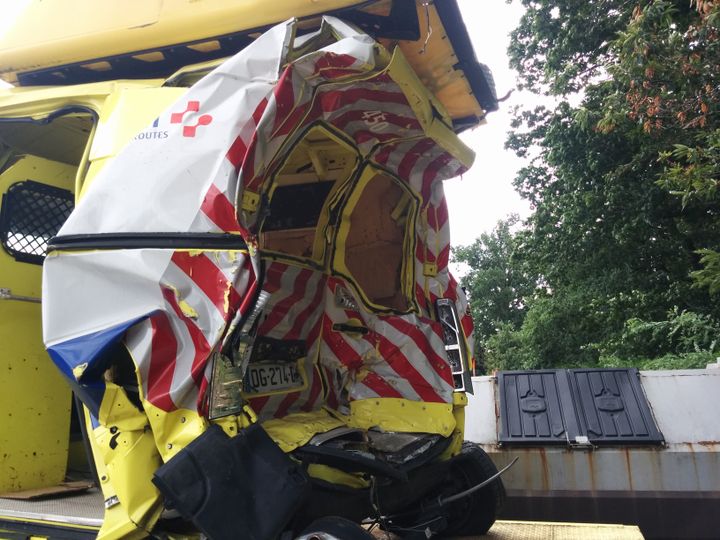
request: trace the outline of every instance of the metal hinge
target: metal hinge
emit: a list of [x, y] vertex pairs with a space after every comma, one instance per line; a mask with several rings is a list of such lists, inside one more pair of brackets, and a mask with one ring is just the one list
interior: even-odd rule
[[595, 447], [589, 439], [588, 436], [582, 435], [578, 435], [572, 440], [568, 440], [571, 449], [582, 450], [593, 450]]

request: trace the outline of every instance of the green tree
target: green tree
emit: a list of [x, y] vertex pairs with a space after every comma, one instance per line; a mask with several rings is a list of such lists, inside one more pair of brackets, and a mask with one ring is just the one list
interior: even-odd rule
[[486, 340], [497, 332], [501, 324], [509, 325], [516, 330], [523, 322], [528, 300], [535, 290], [535, 279], [524, 271], [522, 261], [517, 258], [518, 234], [514, 229], [519, 223], [519, 216], [511, 215], [507, 219], [499, 221], [491, 233], [484, 233], [472, 245], [453, 248], [453, 262], [468, 265], [469, 271], [461, 280], [461, 284], [469, 295], [475, 328], [476, 348], [476, 356], [487, 369]]
[[[557, 108], [518, 109], [506, 146], [521, 156], [536, 158], [517, 175], [515, 187], [536, 208], [521, 234], [512, 235], [512, 257], [492, 260], [508, 265], [504, 273], [498, 269], [483, 275], [488, 281], [468, 282], [473, 303], [478, 299], [478, 332], [488, 366], [501, 368], [594, 365], [610, 365], [620, 354], [641, 366], [659, 358], [657, 365], [681, 365], [671, 355], [712, 354], [714, 347], [698, 337], [709, 328], [719, 328], [720, 307], [707, 288], [694, 287], [692, 277], [720, 288], [713, 272], [720, 265], [717, 250], [717, 127], [716, 103], [717, 81], [715, 3], [701, 2], [697, 9], [686, 0], [645, 2], [524, 0], [527, 11], [514, 33], [509, 55], [524, 87], [559, 97]], [[491, 287], [502, 276], [520, 271], [542, 285], [531, 294], [515, 295], [518, 310], [490, 310], [480, 287]], [[638, 335], [643, 325], [668, 334], [650, 347]], [[476, 272], [489, 263], [488, 258], [465, 256], [465, 260]], [[574, 106], [562, 96], [581, 90], [580, 105]], [[682, 321], [683, 342], [667, 337]], [[488, 244], [481, 242], [472, 253], [489, 254]], [[694, 340], [699, 346], [690, 352], [683, 344]], [[501, 295], [497, 305], [514, 305]]]
[[607, 97], [603, 106], [604, 118], [597, 124], [601, 130], [627, 129], [626, 124], [641, 126], [656, 151], [662, 168], [657, 179], [659, 185], [682, 198], [685, 215], [698, 217], [685, 220], [689, 235], [694, 235], [701, 250], [703, 268], [692, 273], [698, 283], [716, 293], [720, 288], [720, 270], [718, 266], [720, 242], [718, 182], [720, 175], [720, 2], [709, 0], [697, 0], [692, 10], [689, 2], [673, 2], [666, 0], [656, 0], [635, 8], [631, 21], [611, 45], [616, 59], [610, 70], [616, 91]]
[[583, 89], [612, 63], [613, 55], [610, 49], [611, 42], [621, 30], [625, 28], [630, 18], [635, 1], [618, 0], [520, 0], [526, 11], [518, 27], [511, 33], [511, 44], [508, 50], [511, 66], [520, 74], [519, 85], [538, 93], [549, 93], [555, 95], [564, 95]]

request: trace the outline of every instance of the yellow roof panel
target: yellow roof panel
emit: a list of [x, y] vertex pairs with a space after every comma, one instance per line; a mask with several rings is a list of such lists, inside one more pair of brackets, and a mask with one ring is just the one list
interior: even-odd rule
[[[301, 19], [304, 31], [318, 26], [320, 15], [335, 14], [359, 26], [389, 48], [399, 47], [420, 79], [447, 110], [457, 130], [477, 125], [487, 112], [498, 108], [491, 77], [477, 60], [455, 0], [429, 3], [422, 0], [208, 0], [30, 0], [14, 22], [0, 38], [0, 78], [21, 86], [64, 85], [118, 79], [167, 78], [177, 71], [230, 56], [243, 49], [265, 28], [293, 17]], [[175, 81], [190, 80], [192, 75]]]

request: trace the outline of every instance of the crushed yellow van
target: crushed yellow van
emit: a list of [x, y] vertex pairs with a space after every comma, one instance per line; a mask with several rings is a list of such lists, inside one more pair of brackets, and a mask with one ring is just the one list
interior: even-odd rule
[[[0, 92], [0, 231], [2, 276], [3, 370], [16, 371], [0, 381], [3, 416], [1, 427], [0, 497], [54, 486], [65, 479], [71, 437], [71, 408], [77, 412], [104, 514], [99, 522], [33, 516], [31, 507], [0, 508], [0, 530], [34, 530], [32, 526], [108, 538], [367, 538], [370, 523], [406, 538], [485, 533], [492, 524], [504, 494], [496, 469], [479, 447], [462, 443], [472, 354], [472, 325], [465, 296], [448, 270], [450, 235], [442, 181], [467, 171], [475, 156], [456, 136], [460, 130], [478, 125], [497, 104], [488, 70], [476, 62], [455, 1], [278, 1], [271, 5], [228, 1], [144, 3], [137, 11], [76, 0], [98, 24], [90, 31], [78, 22], [60, 26], [50, 19], [57, 4], [35, 1], [0, 43], [0, 74], [21, 86]], [[38, 300], [42, 299], [42, 338], [53, 363], [42, 351]], [[47, 54], [51, 43], [63, 45], [53, 57]], [[47, 32], [26, 32], [31, 22]]]

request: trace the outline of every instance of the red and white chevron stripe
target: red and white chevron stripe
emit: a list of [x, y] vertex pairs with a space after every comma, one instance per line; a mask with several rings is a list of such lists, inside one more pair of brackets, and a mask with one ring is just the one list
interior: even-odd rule
[[[414, 262], [416, 314], [379, 315], [364, 307], [356, 293], [357, 312], [335, 306], [335, 288], [339, 286], [354, 292], [353, 285], [323, 272], [276, 261], [269, 263], [263, 288], [272, 295], [259, 328], [259, 335], [280, 339], [305, 340], [308, 357], [305, 363], [306, 389], [250, 399], [261, 418], [280, 417], [297, 410], [305, 410], [325, 404], [333, 407], [347, 405], [347, 401], [377, 397], [398, 397], [419, 401], [452, 402], [452, 379], [438, 324], [434, 320], [434, 301], [443, 296], [455, 299], [460, 314], [466, 314], [466, 301], [448, 270], [450, 243], [447, 208], [441, 181], [464, 172], [464, 167], [435, 141], [427, 137], [400, 87], [385, 72], [369, 73], [370, 65], [330, 53], [316, 53], [311, 60], [303, 59], [287, 67], [263, 111], [238, 173], [244, 189], [258, 193], [267, 188], [270, 177], [284, 155], [282, 150], [296, 143], [306, 127], [319, 121], [347, 135], [367, 162], [376, 164], [406, 183], [421, 202], [415, 227], [416, 243]], [[365, 335], [339, 332], [332, 325], [358, 320], [369, 329]], [[383, 129], [380, 133], [367, 122], [368, 114], [382, 115]], [[257, 215], [245, 213], [243, 223], [251, 231], [257, 224]], [[469, 338], [471, 320], [464, 315], [462, 324]], [[426, 275], [427, 263], [434, 263], [437, 272]]]
[[[425, 133], [402, 89], [375, 60], [320, 49], [288, 64], [275, 84], [238, 125], [236, 137], [213, 172], [190, 231], [239, 234], [251, 242], [257, 233], [259, 214], [251, 209], [237, 209], [243, 190], [258, 194], [268, 189], [271, 178], [288, 151], [308, 127], [319, 122], [345, 135], [355, 146], [364, 163], [382, 168], [404, 182], [420, 201], [414, 232], [414, 303], [418, 310], [407, 314], [378, 314], [363, 306], [352, 284], [318, 270], [276, 261], [268, 261], [262, 286], [271, 296], [258, 327], [259, 336], [283, 340], [304, 340], [308, 354], [303, 364], [306, 385], [300, 390], [251, 398], [251, 404], [261, 418], [280, 417], [296, 411], [311, 410], [321, 406], [342, 407], [350, 400], [393, 396], [414, 401], [452, 402], [452, 379], [438, 324], [434, 320], [434, 301], [443, 296], [455, 299], [460, 314], [466, 314], [466, 301], [448, 270], [450, 242], [447, 209], [441, 181], [465, 172], [461, 163]], [[126, 342], [140, 368], [145, 399], [165, 410], [196, 404], [206, 380], [207, 357], [254, 284], [250, 257], [239, 255], [233, 261], [227, 253], [204, 252], [200, 254], [175, 252], [161, 283], [167, 307], [131, 329]], [[356, 312], [335, 305], [335, 289], [341, 286], [356, 297]], [[359, 321], [369, 330], [365, 335], [339, 332], [332, 327], [353, 320]], [[471, 319], [463, 316], [463, 328], [470, 338]], [[428, 263], [435, 264], [436, 272], [428, 272]]]
[[221, 339], [229, 321], [233, 318], [254, 281], [254, 274], [249, 264], [249, 258], [243, 253], [227, 251], [207, 251], [201, 252], [175, 251], [159, 286], [165, 300], [165, 309], [152, 314], [145, 320], [135, 325], [127, 332], [125, 343], [137, 366], [142, 384], [142, 398], [165, 411], [171, 411], [179, 408], [198, 409], [208, 382], [209, 358], [212, 350]]

